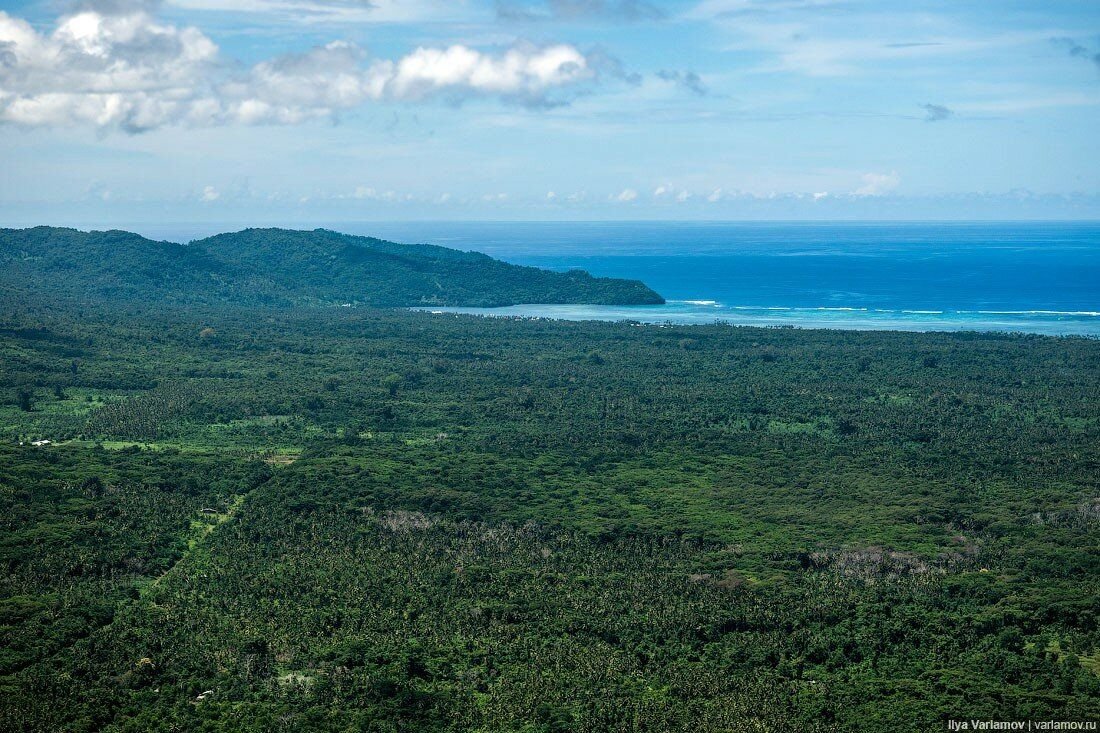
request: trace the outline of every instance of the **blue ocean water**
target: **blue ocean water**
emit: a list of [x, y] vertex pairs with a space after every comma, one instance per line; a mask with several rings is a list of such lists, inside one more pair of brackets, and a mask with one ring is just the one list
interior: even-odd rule
[[664, 306], [617, 307], [528, 305], [496, 309], [443, 309], [499, 315], [689, 323], [724, 321], [736, 324], [867, 329], [932, 330], [987, 330], [1100, 336], [1100, 224], [1094, 223], [860, 223], [451, 223], [366, 225], [376, 236], [476, 250], [516, 263], [560, 270], [580, 267], [595, 275], [641, 279], [669, 300]]
[[[497, 309], [445, 309], [501, 315], [710, 324], [717, 320], [738, 324], [863, 329], [939, 330], [986, 330], [1100, 336], [1100, 222], [986, 223], [697, 223], [675, 222], [333, 222], [320, 225], [349, 233], [371, 235], [402, 242], [427, 243], [483, 252], [514, 263], [560, 270], [583, 268], [594, 275], [640, 279], [667, 298], [667, 305], [630, 307], [528, 305]], [[186, 241], [184, 230], [172, 236], [164, 229], [149, 234]]]

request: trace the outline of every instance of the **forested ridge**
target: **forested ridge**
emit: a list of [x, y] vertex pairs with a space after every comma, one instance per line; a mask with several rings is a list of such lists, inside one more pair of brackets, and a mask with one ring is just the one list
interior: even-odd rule
[[48, 293], [82, 299], [186, 305], [225, 303], [252, 306], [352, 305], [401, 306], [443, 305], [494, 306], [528, 303], [651, 304], [665, 301], [641, 282], [595, 277], [579, 270], [560, 273], [509, 264], [475, 252], [466, 252], [430, 245], [410, 245], [322, 230], [252, 229], [218, 235], [184, 245], [153, 241], [126, 231], [81, 231], [53, 226], [24, 229], [0, 229], [0, 285], [9, 292]]
[[923, 334], [555, 322], [351, 308], [280, 309], [193, 305], [186, 309], [8, 297], [0, 302], [0, 520], [4, 528], [0, 552], [0, 730], [443, 731], [937, 731], [950, 719], [1096, 721], [1100, 716], [1100, 342], [1088, 339], [964, 333]]

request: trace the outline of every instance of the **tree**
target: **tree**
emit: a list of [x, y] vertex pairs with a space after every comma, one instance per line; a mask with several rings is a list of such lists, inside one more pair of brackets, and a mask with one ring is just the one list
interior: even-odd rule
[[25, 388], [21, 388], [17, 390], [16, 396], [18, 405], [21, 411], [26, 412], [33, 411], [35, 394], [33, 390]]
[[391, 373], [383, 377], [381, 381], [382, 386], [387, 391], [390, 396], [395, 396], [399, 388], [402, 384], [404, 380], [399, 374]]

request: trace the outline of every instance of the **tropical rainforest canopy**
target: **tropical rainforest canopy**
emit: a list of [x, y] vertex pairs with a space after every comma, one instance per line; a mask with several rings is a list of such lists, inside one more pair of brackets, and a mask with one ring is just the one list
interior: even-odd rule
[[64, 294], [72, 297], [179, 304], [227, 303], [254, 305], [343, 305], [405, 306], [432, 305], [496, 306], [528, 303], [651, 304], [665, 301], [641, 282], [592, 277], [579, 269], [562, 273], [508, 264], [476, 252], [466, 252], [430, 245], [408, 245], [320, 230], [250, 229], [230, 234], [221, 234], [184, 245], [153, 241], [126, 231], [85, 232], [66, 228], [40, 227], [29, 229], [0, 229], [0, 264], [6, 269], [5, 286], [30, 292]]
[[535, 272], [443, 249], [411, 248], [327, 233], [243, 232], [185, 246], [153, 243], [128, 234], [41, 230], [4, 233], [0, 333], [0, 638], [0, 729], [27, 731], [908, 731], [944, 730], [948, 719], [1100, 719], [1100, 341], [1002, 334], [917, 334], [499, 319], [370, 308], [282, 307], [290, 304], [450, 302], [511, 302], [532, 292], [644, 300], [644, 285]]

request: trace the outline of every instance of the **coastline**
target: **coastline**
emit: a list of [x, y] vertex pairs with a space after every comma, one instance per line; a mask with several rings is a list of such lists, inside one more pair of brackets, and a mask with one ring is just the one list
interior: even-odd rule
[[577, 321], [631, 321], [646, 324], [709, 325], [718, 322], [739, 326], [778, 327], [867, 331], [970, 332], [1022, 333], [1052, 336], [1100, 337], [1100, 311], [903, 309], [824, 306], [810, 307], [725, 305], [715, 300], [693, 299], [689, 300], [669, 300], [665, 305], [625, 306], [526, 304], [493, 308], [455, 307], [417, 307], [413, 309], [441, 314], [450, 313], [495, 317], [536, 318]]

